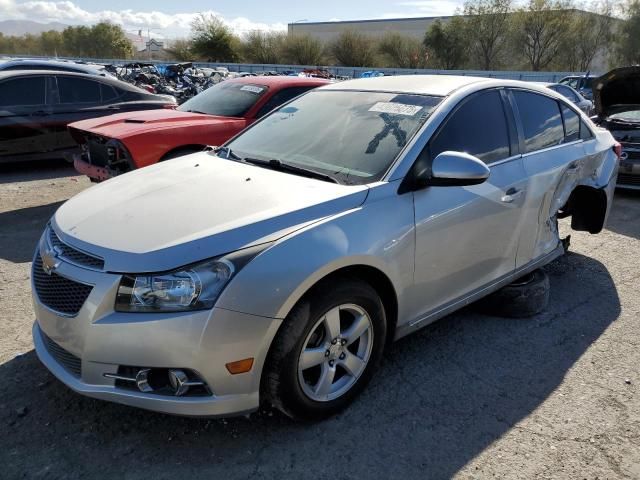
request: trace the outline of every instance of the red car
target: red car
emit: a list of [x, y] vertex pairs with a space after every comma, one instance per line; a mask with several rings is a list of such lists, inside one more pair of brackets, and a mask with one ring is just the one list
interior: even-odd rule
[[222, 82], [197, 95], [174, 110], [147, 111], [133, 112], [77, 122], [69, 126], [70, 133], [82, 148], [82, 154], [74, 156], [74, 165], [77, 171], [96, 181], [101, 181], [128, 171], [201, 150], [208, 145], [221, 145], [242, 130], [275, 108], [309, 90], [327, 84], [328, 80], [316, 78], [266, 76], [240, 78]]

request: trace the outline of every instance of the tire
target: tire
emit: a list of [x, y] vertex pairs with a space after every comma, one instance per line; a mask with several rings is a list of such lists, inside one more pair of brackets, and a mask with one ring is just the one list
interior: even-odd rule
[[163, 156], [160, 160], [160, 162], [177, 158], [204, 150], [204, 147], [200, 149], [195, 148], [191, 147], [187, 147], [185, 148], [179, 148], [175, 150], [169, 152]]
[[539, 269], [531, 273], [493, 293], [477, 302], [478, 310], [484, 313], [495, 316], [510, 318], [524, 318], [533, 316], [541, 312], [547, 308], [549, 301], [550, 284], [548, 276], [543, 270]]
[[[272, 344], [262, 378], [262, 393], [269, 403], [293, 419], [310, 421], [323, 419], [335, 414], [351, 403], [366, 386], [379, 364], [385, 345], [387, 329], [385, 313], [380, 297], [370, 285], [357, 279], [349, 278], [343, 280], [322, 283], [310, 291], [293, 309], [283, 322]], [[366, 322], [367, 328], [354, 340]], [[329, 335], [330, 331], [340, 332], [337, 336]], [[304, 367], [305, 363], [313, 364], [317, 362], [321, 363]], [[329, 376], [332, 369], [335, 376]]]

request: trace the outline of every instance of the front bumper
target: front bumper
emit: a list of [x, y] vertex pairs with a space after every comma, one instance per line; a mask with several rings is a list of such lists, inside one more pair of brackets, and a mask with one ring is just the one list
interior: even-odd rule
[[[33, 328], [33, 338], [38, 358], [56, 377], [73, 390], [86, 396], [165, 413], [189, 416], [231, 416], [258, 409], [260, 376], [269, 347], [281, 320], [255, 316], [217, 308], [207, 311], [166, 314], [132, 314], [112, 311], [121, 275], [89, 270], [62, 262], [54, 274], [94, 286], [91, 292], [76, 316], [63, 315], [52, 310], [41, 302], [33, 285], [33, 301], [37, 319]], [[205, 381], [213, 394], [205, 396], [176, 396], [147, 393], [119, 386], [116, 381], [104, 374], [116, 374], [121, 366], [152, 368], [179, 368], [194, 371]], [[254, 358], [253, 369], [246, 373], [231, 375], [225, 367], [227, 363], [250, 357]], [[64, 352], [78, 359], [79, 365], [78, 371], [72, 371], [60, 356], [51, 349], [51, 341]]]
[[104, 181], [116, 175], [110, 170], [106, 168], [97, 166], [90, 163], [86, 161], [78, 154], [74, 154], [72, 157], [75, 170], [79, 173], [87, 176], [91, 178], [100, 181]]

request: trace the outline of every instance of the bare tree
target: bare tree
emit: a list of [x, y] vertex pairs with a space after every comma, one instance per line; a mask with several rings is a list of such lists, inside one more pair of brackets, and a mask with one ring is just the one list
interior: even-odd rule
[[289, 63], [301, 65], [320, 65], [324, 57], [324, 47], [322, 43], [308, 34], [296, 34], [288, 35], [285, 39], [282, 48], [283, 59]]
[[188, 61], [193, 59], [193, 53], [191, 49], [192, 45], [190, 40], [186, 39], [178, 39], [173, 42], [169, 48], [165, 49], [172, 58], [179, 61]]
[[464, 14], [467, 18], [467, 26], [465, 30], [471, 49], [472, 56], [478, 59], [478, 64], [485, 70], [495, 69], [498, 65], [500, 56], [507, 42], [509, 17], [512, 10], [512, 0], [468, 0], [464, 6]]
[[529, 0], [528, 4], [516, 13], [513, 32], [516, 44], [524, 56], [532, 71], [539, 71], [550, 65], [557, 57], [570, 25], [571, 12], [569, 8], [570, 3], [563, 0]]
[[328, 50], [338, 63], [344, 66], [361, 67], [372, 66], [376, 66], [376, 44], [374, 40], [367, 36], [351, 30], [345, 30], [328, 46]]
[[387, 33], [381, 40], [379, 44], [379, 51], [387, 60], [387, 64], [392, 67], [405, 68], [421, 68], [425, 66], [426, 62], [426, 50], [424, 46], [418, 39], [397, 33]]
[[250, 62], [262, 64], [276, 64], [280, 62], [282, 48], [286, 38], [286, 34], [279, 32], [265, 32], [256, 30], [248, 33], [244, 39], [242, 49], [244, 57]]
[[620, 34], [617, 39], [617, 51], [620, 61], [627, 64], [640, 64], [640, 0], [629, 0], [624, 8], [625, 21], [620, 30]]

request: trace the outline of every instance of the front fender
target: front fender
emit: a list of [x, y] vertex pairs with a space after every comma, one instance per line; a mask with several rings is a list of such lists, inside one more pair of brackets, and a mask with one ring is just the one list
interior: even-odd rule
[[[393, 285], [400, 305], [406, 290], [413, 282], [414, 264], [414, 223], [412, 195], [397, 195], [397, 182], [389, 184], [382, 184], [372, 188], [366, 202], [360, 207], [330, 217], [283, 238], [252, 260], [234, 277], [217, 302], [217, 307], [262, 316], [276, 318], [284, 318], [303, 295], [314, 285], [329, 274], [346, 267], [361, 265], [376, 268], [387, 276]], [[399, 310], [399, 321], [402, 314]]]

